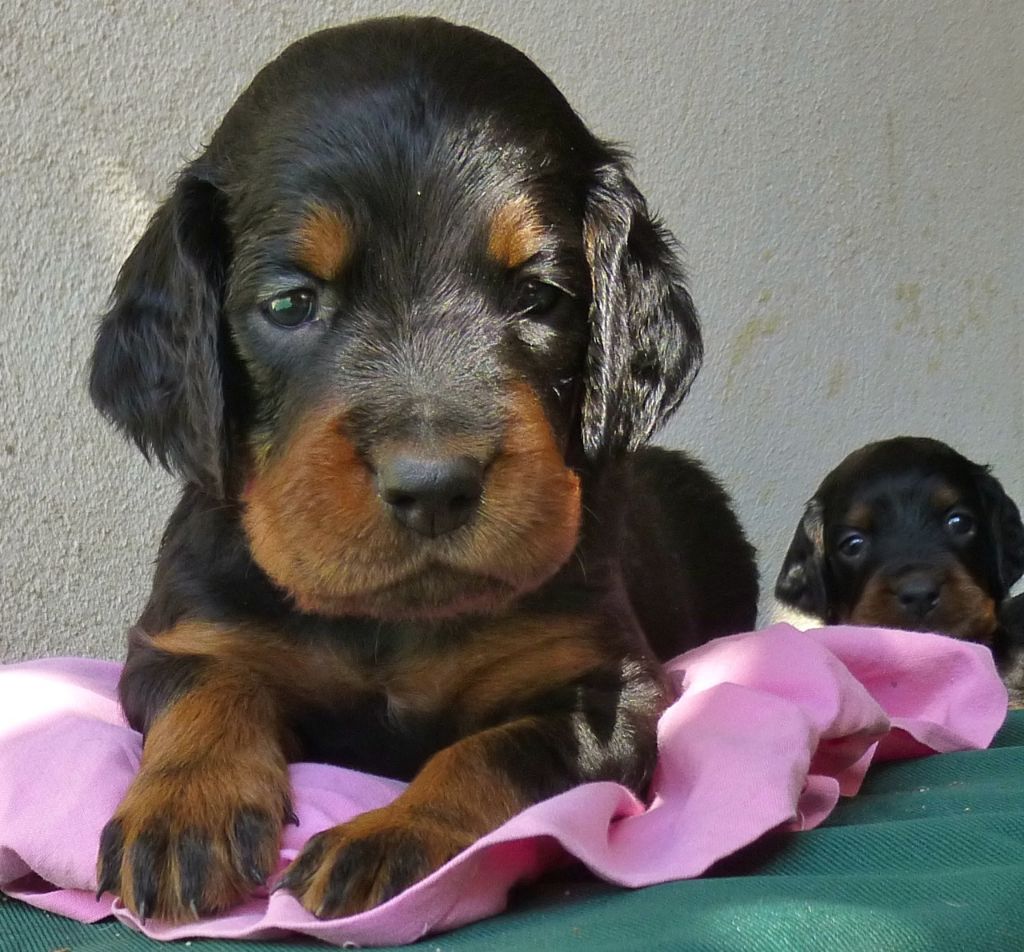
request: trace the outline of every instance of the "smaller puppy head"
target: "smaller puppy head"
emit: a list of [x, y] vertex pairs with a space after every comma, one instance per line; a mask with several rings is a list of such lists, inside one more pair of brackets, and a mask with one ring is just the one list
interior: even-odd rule
[[976, 641], [987, 641], [997, 627], [996, 607], [1024, 571], [1024, 529], [1018, 509], [986, 467], [973, 463], [941, 442], [923, 438], [901, 437], [870, 444], [852, 453], [826, 477], [809, 503], [790, 545], [775, 588], [780, 601], [830, 623], [849, 623], [941, 632]]
[[210, 494], [241, 502], [252, 556], [304, 611], [432, 618], [487, 609], [540, 584], [570, 558], [583, 510], [580, 473], [644, 442], [682, 399], [701, 361], [699, 326], [669, 239], [630, 179], [621, 155], [593, 137], [548, 79], [520, 52], [482, 33], [433, 20], [393, 19], [328, 30], [296, 43], [265, 68], [229, 112], [203, 155], [188, 166], [123, 267], [93, 355], [91, 390], [95, 404], [146, 452]]

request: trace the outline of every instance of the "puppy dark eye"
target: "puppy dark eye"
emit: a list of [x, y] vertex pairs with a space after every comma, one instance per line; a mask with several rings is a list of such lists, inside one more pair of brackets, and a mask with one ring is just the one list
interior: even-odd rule
[[838, 543], [837, 547], [840, 554], [844, 557], [850, 559], [854, 559], [863, 554], [866, 550], [867, 541], [864, 536], [858, 533], [850, 533], [842, 538]]
[[564, 296], [564, 292], [554, 285], [537, 280], [528, 280], [521, 285], [518, 292], [516, 304], [516, 311], [521, 315], [533, 317], [540, 317], [545, 316], [555, 309]]
[[975, 522], [973, 518], [970, 514], [963, 512], [955, 511], [948, 514], [945, 521], [945, 527], [952, 535], [964, 537], [974, 532]]
[[263, 304], [262, 309], [264, 314], [268, 320], [279, 326], [291, 328], [310, 321], [316, 316], [317, 306], [316, 294], [307, 290], [298, 289], [275, 296]]

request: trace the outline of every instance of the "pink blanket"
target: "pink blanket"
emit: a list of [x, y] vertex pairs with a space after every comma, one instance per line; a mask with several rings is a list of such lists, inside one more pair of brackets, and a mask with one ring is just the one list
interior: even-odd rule
[[[296, 932], [334, 944], [403, 944], [501, 911], [511, 886], [573, 856], [606, 881], [634, 887], [701, 875], [713, 863], [775, 828], [809, 829], [825, 820], [840, 796], [856, 793], [872, 757], [902, 757], [987, 746], [1005, 716], [1007, 698], [987, 649], [935, 635], [844, 627], [805, 632], [779, 625], [760, 632], [723, 638], [682, 656], [668, 665], [683, 692], [659, 723], [659, 765], [647, 806], [614, 782], [584, 785], [527, 809], [425, 880], [379, 908], [345, 919], [318, 922], [287, 893], [259, 894], [227, 914], [184, 926], [138, 923], [110, 894], [94, 900], [96, 854], [100, 831], [123, 795], [140, 763], [140, 736], [125, 725], [114, 696], [119, 665], [92, 660], [54, 659], [0, 667], [0, 887], [8, 894], [38, 907], [89, 922], [111, 915], [157, 939], [200, 937], [274, 938]], [[291, 767], [295, 810], [302, 824], [284, 828], [281, 868], [317, 831], [392, 800], [402, 784], [336, 767], [304, 763]]]

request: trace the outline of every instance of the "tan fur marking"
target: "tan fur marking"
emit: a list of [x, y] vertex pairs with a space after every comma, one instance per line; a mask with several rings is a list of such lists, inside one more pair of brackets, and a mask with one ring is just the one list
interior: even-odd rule
[[284, 709], [300, 702], [307, 702], [322, 698], [325, 703], [342, 696], [356, 698], [374, 688], [365, 672], [359, 670], [341, 646], [300, 647], [269, 630], [242, 625], [218, 625], [201, 622], [185, 622], [153, 638], [152, 643], [160, 650], [171, 654], [200, 656], [234, 665], [248, 672], [262, 684]]
[[537, 396], [524, 383], [508, 394], [505, 434], [501, 450], [489, 467], [480, 509], [470, 524], [450, 537], [431, 542], [415, 537], [394, 521], [379, 498], [371, 473], [345, 434], [343, 413], [317, 410], [302, 422], [288, 443], [254, 475], [246, 489], [244, 522], [254, 558], [275, 582], [290, 593], [301, 610], [336, 616], [360, 614], [387, 619], [441, 619], [472, 612], [492, 612], [507, 605], [517, 594], [537, 588], [569, 558], [575, 546], [581, 517], [580, 479], [567, 465]]
[[944, 626], [940, 630], [961, 638], [988, 644], [998, 626], [996, 603], [961, 566], [957, 565], [950, 571], [940, 605], [943, 615], [939, 622]]
[[337, 211], [321, 205], [313, 205], [306, 215], [296, 235], [296, 248], [300, 264], [315, 276], [325, 281], [335, 280], [351, 257], [353, 246], [351, 230], [342, 215]]
[[574, 681], [607, 661], [607, 654], [592, 635], [601, 628], [598, 619], [576, 615], [527, 615], [514, 613], [481, 621], [470, 639], [456, 644], [430, 643], [374, 665], [359, 663], [340, 646], [298, 646], [266, 630], [194, 622], [184, 623], [152, 639], [153, 645], [164, 652], [222, 660], [250, 673], [276, 700], [282, 711], [320, 700], [328, 707], [338, 698], [356, 699], [378, 691], [387, 695], [394, 715], [452, 713], [463, 731], [474, 730], [495, 709], [514, 699], [521, 698]]
[[384, 673], [384, 685], [396, 713], [449, 711], [455, 715], [461, 731], [475, 730], [494, 710], [506, 704], [571, 682], [607, 662], [607, 654], [592, 636], [599, 628], [601, 622], [585, 616], [531, 616], [513, 612], [509, 615], [482, 621], [470, 640], [453, 649], [409, 658]]
[[[319, 916], [351, 915], [377, 905], [390, 893], [394, 872], [413, 881], [421, 880], [530, 803], [509, 784], [504, 772], [493, 763], [492, 744], [503, 736], [534, 728], [536, 719], [524, 719], [467, 737], [444, 749], [431, 758], [407, 789], [390, 805], [363, 814], [324, 833], [324, 850], [313, 873], [293, 891], [302, 905]], [[348, 881], [349, 894], [344, 904], [331, 899], [331, 875], [342, 853], [357, 844], [372, 845], [380, 856], [380, 862], [368, 863]]]
[[861, 503], [853, 506], [847, 514], [842, 523], [848, 527], [870, 532], [873, 522], [873, 514], [871, 506], [865, 503]]
[[516, 268], [531, 258], [542, 249], [545, 229], [533, 202], [525, 196], [519, 196], [498, 208], [491, 220], [488, 242], [488, 255], [504, 267], [510, 269]]
[[941, 511], [947, 510], [959, 503], [960, 499], [959, 495], [951, 488], [947, 486], [939, 486], [931, 495], [930, 501], [934, 509]]
[[[187, 837], [201, 836], [210, 846], [210, 862], [205, 872], [202, 909], [215, 911], [230, 907], [253, 888], [233, 858], [234, 824], [240, 811], [254, 811], [276, 825], [283, 818], [289, 803], [289, 781], [282, 743], [282, 727], [277, 706], [250, 671], [238, 664], [215, 664], [203, 673], [201, 681], [172, 703], [154, 722], [147, 731], [140, 769], [114, 816], [124, 832], [119, 891], [127, 907], [139, 913], [131, 866], [134, 845], [157, 834], [173, 847]], [[196, 917], [179, 892], [179, 854], [171, 847], [157, 859], [158, 895], [145, 914], [171, 921], [186, 921]], [[272, 827], [251, 860], [264, 875], [271, 873], [277, 861], [279, 833]]]
[[858, 602], [852, 609], [849, 620], [852, 624], [933, 631], [988, 644], [998, 624], [995, 603], [977, 584], [961, 566], [955, 565], [948, 570], [942, 584], [939, 603], [934, 611], [922, 622], [908, 617], [888, 581], [876, 575], [869, 580]]

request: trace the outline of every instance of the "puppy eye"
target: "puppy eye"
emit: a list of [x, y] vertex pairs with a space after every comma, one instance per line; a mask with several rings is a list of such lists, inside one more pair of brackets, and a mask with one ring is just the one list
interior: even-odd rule
[[864, 536], [858, 533], [850, 533], [842, 538], [838, 543], [837, 547], [840, 554], [846, 558], [851, 559], [857, 558], [865, 552], [867, 541]]
[[945, 520], [945, 527], [952, 534], [958, 536], [966, 536], [972, 533], [975, 527], [975, 522], [972, 516], [967, 513], [955, 511], [948, 514]]
[[264, 314], [267, 319], [278, 326], [292, 328], [311, 321], [316, 315], [317, 307], [316, 295], [312, 291], [297, 289], [274, 297], [263, 304], [262, 309]]
[[516, 311], [521, 315], [533, 317], [542, 317], [554, 310], [561, 301], [564, 295], [563, 291], [554, 285], [538, 280], [528, 280], [522, 284], [518, 292], [516, 304]]

